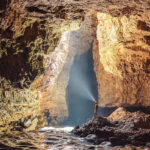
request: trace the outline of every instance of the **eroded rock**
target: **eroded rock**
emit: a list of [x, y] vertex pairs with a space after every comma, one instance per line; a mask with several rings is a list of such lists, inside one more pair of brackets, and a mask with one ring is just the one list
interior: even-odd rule
[[[144, 145], [146, 146], [150, 141], [150, 127], [145, 125], [147, 124], [143, 122], [141, 122], [141, 118], [144, 118], [145, 116], [145, 119], [150, 116], [149, 114], [145, 114], [141, 112], [133, 112], [133, 113], [126, 111], [122, 108], [120, 108], [113, 113], [107, 118], [112, 121], [108, 121], [106, 118], [98, 117], [93, 117], [91, 121], [88, 122], [79, 128], [75, 128], [72, 132], [77, 135], [82, 137], [91, 137], [92, 134], [94, 138], [95, 139], [90, 140], [90, 142], [97, 144], [98, 144], [109, 141], [113, 145], [121, 145], [132, 144], [137, 146], [138, 145]], [[88, 138], [86, 138], [88, 140], [89, 142]]]
[[[37, 125], [42, 126], [44, 123], [41, 112], [40, 103], [41, 92], [37, 89], [33, 89], [32, 85], [36, 78], [42, 74], [43, 74], [46, 69], [45, 59], [54, 51], [60, 40], [62, 33], [67, 30], [71, 30], [79, 28], [82, 18], [81, 16], [73, 20], [71, 18], [63, 16], [63, 7], [58, 6], [54, 6], [50, 3], [48, 1], [38, 2], [33, 1], [27, 2], [21, 0], [19, 1], [3, 1], [0, 5], [0, 10], [5, 10], [0, 12], [1, 17], [0, 20], [0, 51], [1, 49], [0, 56], [0, 107], [1, 105], [0, 114], [0, 125], [4, 125], [13, 124], [13, 122], [19, 121], [22, 117], [27, 118], [32, 118], [37, 117], [40, 123]], [[74, 22], [70, 22], [70, 19]], [[67, 107], [65, 105], [61, 107]]]
[[148, 39], [147, 35], [149, 35], [148, 24], [149, 20], [145, 21], [146, 20], [141, 20], [142, 18], [136, 15], [114, 17], [110, 15], [102, 13], [97, 13], [98, 24], [97, 27], [97, 40], [95, 43], [97, 47], [95, 46], [94, 54], [95, 66], [95, 70], [97, 77], [98, 83], [99, 105], [103, 107], [128, 106], [149, 106], [150, 104], [149, 94], [150, 88], [149, 64], [150, 52], [150, 46], [147, 41]]
[[[150, 62], [150, 37], [149, 8], [150, 6], [148, 1], [138, 1], [130, 0], [120, 1], [116, 0], [102, 1], [92, 1], [86, 0], [74, 1], [70, 0], [56, 1], [49, 1], [45, 0], [39, 1], [5, 0], [0, 4], [0, 53], [0, 115], [0, 125], [7, 125], [19, 120], [23, 117], [26, 118], [33, 118], [38, 116], [40, 126], [44, 121], [43, 113], [45, 109], [49, 109], [56, 122], [63, 121], [68, 115], [67, 104], [65, 96], [66, 88], [68, 80], [68, 74], [75, 54], [72, 52], [78, 50], [78, 55], [82, 54], [93, 45], [93, 51], [95, 71], [97, 76], [99, 99], [99, 105], [104, 107], [125, 106], [150, 106], [149, 92], [150, 90], [149, 84]], [[62, 44], [60, 41], [62, 33], [66, 31], [72, 31], [70, 34], [75, 34], [70, 42], [74, 41], [65, 54], [65, 47], [68, 43]], [[87, 18], [88, 25], [83, 24], [81, 27], [81, 22], [84, 21], [86, 12], [92, 13]], [[64, 53], [62, 61], [58, 61], [56, 55], [62, 52], [62, 48]], [[46, 60], [55, 59], [47, 65]], [[59, 50], [55, 49], [59, 44]], [[57, 65], [59, 66], [57, 70]]]
[[135, 112], [131, 112], [127, 111], [123, 108], [119, 108], [113, 112], [107, 119], [114, 122], [115, 121], [120, 121], [125, 123], [130, 122], [132, 122], [134, 127], [137, 128], [139, 128], [150, 129], [150, 115], [139, 111]]

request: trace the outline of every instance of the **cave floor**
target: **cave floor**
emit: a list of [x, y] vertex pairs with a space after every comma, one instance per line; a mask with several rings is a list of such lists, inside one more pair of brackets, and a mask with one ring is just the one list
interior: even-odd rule
[[109, 146], [110, 142], [106, 142], [100, 145], [93, 145], [90, 143], [89, 143], [83, 138], [78, 137], [71, 134], [72, 127], [54, 128], [56, 127], [46, 127], [42, 129], [37, 133], [34, 133], [26, 134], [18, 131], [18, 132], [15, 131], [11, 133], [6, 134], [0, 137], [0, 149], [3, 150], [28, 150], [32, 149], [45, 150], [91, 150], [89, 149], [96, 150], [134, 150], [142, 150], [146, 148], [142, 147], [137, 147], [129, 145], [123, 147], [119, 146], [113, 147]]

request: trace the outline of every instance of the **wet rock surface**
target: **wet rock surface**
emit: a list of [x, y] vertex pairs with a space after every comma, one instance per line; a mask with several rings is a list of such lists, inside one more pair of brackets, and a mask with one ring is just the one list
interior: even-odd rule
[[150, 128], [149, 119], [150, 115], [149, 114], [145, 114], [142, 112], [128, 112], [124, 110], [126, 109], [120, 108], [119, 108], [109, 116], [108, 119], [96, 116], [91, 119], [93, 120], [91, 120], [80, 127], [76, 127], [72, 132], [76, 135], [83, 137], [85, 137], [86, 140], [95, 144], [100, 144], [104, 142], [109, 141], [113, 146], [130, 144], [138, 146], [148, 146], [149, 148], [150, 138]]
[[[70, 132], [72, 128], [73, 127], [64, 127], [60, 128], [56, 127], [46, 127], [35, 133], [28, 133], [16, 131], [9, 133], [5, 133], [5, 135], [1, 135], [0, 140], [0, 150], [30, 150], [34, 149], [41, 150], [92, 150], [132, 150], [130, 149], [142, 150], [147, 147], [135, 146], [131, 145], [121, 146], [113, 146], [115, 147], [110, 146], [110, 142], [103, 142], [99, 145], [100, 144], [94, 144], [90, 142], [92, 141], [87, 141], [87, 139], [82, 137], [79, 137], [74, 135]], [[95, 135], [89, 135], [88, 138], [95, 139]]]

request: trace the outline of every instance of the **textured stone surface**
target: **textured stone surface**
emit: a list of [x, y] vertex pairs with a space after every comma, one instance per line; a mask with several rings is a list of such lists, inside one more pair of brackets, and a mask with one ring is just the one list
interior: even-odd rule
[[141, 128], [150, 129], [150, 115], [139, 111], [135, 112], [130, 112], [123, 108], [118, 108], [118, 109], [114, 111], [111, 115], [107, 117], [107, 119], [113, 122], [117, 121], [121, 121], [125, 123], [129, 122], [133, 122], [133, 123], [136, 129], [137, 128]]
[[[102, 0], [96, 1], [82, 0], [78, 1], [68, 0], [56, 0], [52, 1], [42, 0], [32, 0], [28, 1], [20, 0], [4, 0], [0, 5], [0, 108], [0, 125], [5, 125], [24, 118], [34, 118], [42, 114], [45, 109], [50, 109], [52, 116], [60, 116], [59, 120], [63, 120], [68, 115], [65, 95], [68, 79], [68, 75], [73, 58], [76, 54], [80, 55], [90, 48], [93, 42], [93, 52], [95, 69], [98, 83], [99, 105], [104, 107], [136, 105], [150, 106], [149, 86], [150, 60], [150, 34], [150, 24], [149, 19], [150, 5], [148, 0], [143, 1], [139, 0], [125, 0], [121, 1], [115, 0]], [[70, 31], [69, 41], [70, 47], [65, 51], [66, 44], [59, 44], [61, 36], [65, 31]], [[85, 18], [85, 13], [90, 12], [94, 13], [94, 17], [92, 17], [92, 23], [89, 15], [86, 23], [82, 25], [81, 29], [77, 30]], [[61, 54], [61, 59], [56, 58]], [[37, 124], [43, 124], [42, 121]], [[63, 48], [63, 55], [61, 53]]]
[[[105, 118], [100, 117], [96, 116], [91, 119], [91, 120], [84, 124], [80, 127], [76, 127], [72, 132], [76, 135], [83, 137], [87, 137], [86, 140], [92, 142], [90, 143], [99, 144], [108, 141], [111, 143], [109, 144], [113, 146], [120, 145], [127, 145], [129, 144], [137, 146], [140, 145], [144, 146], [148, 146], [148, 144], [150, 141], [150, 126], [144, 126], [147, 123], [143, 121], [142, 123], [140, 119], [144, 118], [144, 116], [150, 117], [150, 115], [147, 115], [143, 113], [137, 112], [131, 113], [129, 112], [123, 111], [127, 114], [124, 117], [117, 119], [117, 112], [121, 112], [120, 113], [121, 116], [122, 109], [118, 109], [115, 113], [114, 111], [114, 116], [113, 116], [115, 121], [110, 121]], [[89, 139], [88, 136], [90, 136], [93, 135], [94, 139]], [[150, 124], [147, 122], [148, 123], [147, 125]]]
[[150, 97], [149, 93], [150, 89], [150, 74], [149, 70], [150, 62], [149, 64], [150, 56], [150, 45], [148, 42], [148, 38], [150, 33], [148, 27], [149, 29], [148, 22], [142, 21], [140, 16], [135, 15], [116, 17], [102, 13], [97, 13], [98, 23], [97, 31], [98, 49], [97, 55], [99, 55], [95, 61], [99, 61], [99, 64], [97, 64], [97, 76], [99, 87], [98, 85], [99, 101], [100, 106], [127, 106], [131, 105], [138, 106], [150, 106]]
[[47, 109], [49, 110], [52, 118], [52, 124], [56, 124], [63, 121], [68, 118], [68, 107], [66, 93], [66, 89], [68, 85], [70, 69], [74, 61], [74, 57], [77, 56], [77, 57], [87, 52], [90, 48], [92, 44], [93, 40], [93, 36], [95, 32], [92, 27], [93, 23], [93, 13], [88, 13], [85, 18], [85, 20], [79, 30], [72, 31], [63, 33], [59, 44], [55, 49], [55, 51], [53, 52], [45, 59], [46, 63], [46, 69], [45, 73], [36, 79], [33, 84], [32, 87], [34, 90], [41, 91], [41, 97], [39, 98], [40, 104], [41, 114], [45, 114], [42, 112]]
[[[1, 17], [0, 20], [0, 78], [0, 107], [1, 105], [0, 114], [0, 125], [6, 126], [6, 124], [13, 124], [12, 122], [18, 121], [22, 118], [38, 117], [40, 115], [40, 102], [41, 92], [37, 89], [33, 89], [32, 85], [37, 77], [44, 73], [46, 68], [46, 59], [55, 49], [59, 42], [61, 37], [61, 33], [67, 30], [74, 30], [78, 28], [81, 22], [82, 18], [82, 13], [76, 18], [72, 20], [72, 14], [66, 18], [64, 13], [61, 12], [63, 7], [58, 6], [54, 6], [46, 1], [21, 1], [23, 0], [15, 1], [6, 1], [0, 4], [1, 11], [0, 12]], [[74, 12], [73, 16], [75, 17], [76, 13]], [[39, 125], [43, 123], [40, 121]]]

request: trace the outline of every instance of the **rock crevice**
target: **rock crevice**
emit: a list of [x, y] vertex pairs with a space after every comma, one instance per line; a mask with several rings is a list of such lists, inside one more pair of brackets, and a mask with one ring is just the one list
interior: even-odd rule
[[[0, 115], [0, 124], [4, 125], [24, 118], [28, 118], [32, 116], [39, 119], [39, 125], [42, 124], [45, 109], [49, 109], [53, 118], [57, 118], [56, 123], [64, 120], [68, 115], [66, 96], [66, 89], [69, 78], [69, 72], [75, 56], [79, 56], [88, 51], [90, 47], [93, 47], [94, 68], [96, 75], [98, 86], [99, 106], [103, 107], [136, 106], [150, 106], [150, 32], [150, 5], [148, 0], [144, 1], [127, 0], [121, 1], [115, 0], [103, 1], [94, 1], [82, 0], [78, 1], [66, 0], [59, 1], [35, 0], [26, 1], [20, 0], [4, 0], [0, 5], [0, 82]], [[67, 32], [68, 36], [65, 42], [61, 44], [61, 37]]]

